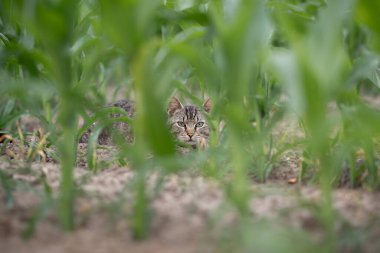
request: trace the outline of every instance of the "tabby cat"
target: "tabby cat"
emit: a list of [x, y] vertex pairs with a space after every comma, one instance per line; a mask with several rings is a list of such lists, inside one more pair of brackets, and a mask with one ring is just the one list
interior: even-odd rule
[[[211, 102], [209, 99], [203, 104], [203, 108], [200, 109], [193, 105], [189, 105], [183, 106], [176, 97], [172, 97], [169, 103], [167, 111], [168, 115], [168, 123], [170, 130], [174, 137], [176, 137], [179, 142], [187, 144], [195, 148], [198, 147], [204, 148], [207, 146], [209, 139], [209, 128], [205, 118], [205, 113], [209, 113], [211, 109]], [[98, 143], [102, 145], [108, 145], [112, 144], [112, 132], [114, 129], [123, 136], [126, 142], [133, 142], [133, 135], [131, 127], [127, 123], [121, 122], [117, 122], [113, 124], [112, 129], [106, 128], [100, 134], [98, 138]], [[107, 105], [107, 107], [119, 107], [125, 110], [129, 117], [133, 117], [135, 112], [135, 107], [133, 102], [128, 100], [123, 99]], [[91, 133], [94, 128], [96, 123], [86, 131], [80, 139], [80, 142], [84, 143], [88, 142]], [[111, 117], [120, 117], [120, 114], [112, 114]]]
[[172, 133], [180, 142], [188, 144], [194, 147], [198, 146], [202, 148], [206, 147], [209, 140], [209, 133], [210, 129], [206, 121], [204, 113], [209, 113], [211, 109], [211, 103], [210, 99], [206, 100], [206, 101], [203, 105], [203, 109], [201, 110], [193, 105], [189, 105], [183, 106], [176, 97], [173, 97], [170, 102], [168, 108], [168, 122], [170, 129]]
[[[133, 141], [133, 136], [131, 127], [129, 124], [122, 122], [116, 122], [112, 125], [112, 129], [109, 127], [103, 129], [98, 138], [98, 143], [102, 145], [110, 145], [113, 143], [112, 139], [112, 135], [113, 131], [117, 131], [117, 134], [122, 135], [125, 141], [129, 143]], [[121, 108], [127, 112], [128, 117], [133, 117], [135, 112], [135, 107], [133, 102], [125, 99], [123, 99], [107, 105], [106, 108], [117, 107]], [[94, 123], [82, 136], [80, 139], [80, 143], [87, 143], [89, 140], [91, 134], [95, 127], [97, 123]], [[115, 118], [122, 116], [120, 114], [116, 113], [109, 116]]]

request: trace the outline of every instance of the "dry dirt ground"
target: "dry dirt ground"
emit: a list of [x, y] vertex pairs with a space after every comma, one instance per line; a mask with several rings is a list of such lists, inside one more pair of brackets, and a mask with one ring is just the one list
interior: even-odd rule
[[[70, 233], [64, 232], [59, 228], [56, 214], [57, 206], [46, 197], [46, 186], [50, 186], [53, 199], [57, 197], [60, 176], [59, 165], [51, 161], [45, 162], [34, 162], [27, 166], [19, 159], [10, 159], [9, 154], [0, 155], [0, 171], [18, 183], [11, 195], [14, 202], [6, 202], [7, 194], [6, 187], [0, 187], [0, 252], [14, 253], [33, 252], [43, 253], [84, 252], [161, 252], [165, 253], [194, 252], [228, 252], [228, 238], [234, 237], [227, 232], [235, 233], [233, 227], [238, 223], [236, 211], [226, 199], [223, 183], [191, 172], [183, 172], [162, 176], [158, 173], [150, 173], [147, 178], [148, 190], [152, 205], [151, 226], [148, 238], [142, 241], [134, 240], [131, 231], [131, 211], [133, 200], [133, 186], [135, 173], [131, 168], [113, 164], [107, 169], [94, 173], [89, 171], [84, 160], [85, 145], [81, 144], [78, 149], [80, 155], [74, 173], [79, 195], [75, 202], [76, 230]], [[290, 151], [285, 153], [274, 167], [269, 181], [263, 184], [252, 180], [249, 206], [253, 224], [269, 224], [269, 228], [264, 225], [257, 225], [257, 229], [267, 229], [269, 232], [278, 227], [287, 231], [292, 229], [307, 234], [312, 243], [318, 244], [324, 236], [320, 217], [321, 193], [317, 186], [290, 184], [289, 181], [296, 177], [299, 171], [300, 158], [297, 152]], [[334, 190], [332, 197], [333, 208], [337, 213], [334, 223], [334, 231], [339, 239], [339, 252], [380, 252], [380, 193], [361, 188], [357, 189], [339, 188]], [[296, 125], [288, 123], [279, 126], [289, 132], [289, 136], [301, 137]], [[103, 152], [98, 159], [107, 159], [113, 152]], [[33, 235], [28, 237], [31, 228], [35, 219], [37, 221]], [[160, 184], [159, 192], [154, 188]]]

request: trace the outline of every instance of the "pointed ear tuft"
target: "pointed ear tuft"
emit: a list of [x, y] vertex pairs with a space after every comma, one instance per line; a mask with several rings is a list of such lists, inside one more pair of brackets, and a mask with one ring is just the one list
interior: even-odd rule
[[203, 106], [204, 110], [208, 113], [211, 111], [212, 107], [212, 103], [210, 99], [208, 99], [204, 102]]
[[182, 104], [179, 101], [175, 96], [173, 96], [170, 101], [168, 107], [167, 112], [169, 115], [173, 115], [174, 112], [179, 109], [183, 108]]

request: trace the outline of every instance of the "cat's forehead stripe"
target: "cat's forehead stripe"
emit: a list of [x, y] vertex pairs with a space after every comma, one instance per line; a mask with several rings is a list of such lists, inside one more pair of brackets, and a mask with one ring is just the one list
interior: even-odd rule
[[192, 106], [185, 106], [185, 114], [188, 120], [189, 119], [195, 119], [196, 115], [197, 115], [197, 111], [196, 107]]

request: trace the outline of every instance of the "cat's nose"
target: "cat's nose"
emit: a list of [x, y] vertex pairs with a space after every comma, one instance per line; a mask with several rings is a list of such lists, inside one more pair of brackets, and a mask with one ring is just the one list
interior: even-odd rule
[[195, 131], [196, 130], [191, 129], [187, 129], [186, 132], [187, 134], [190, 138], [194, 135]]

